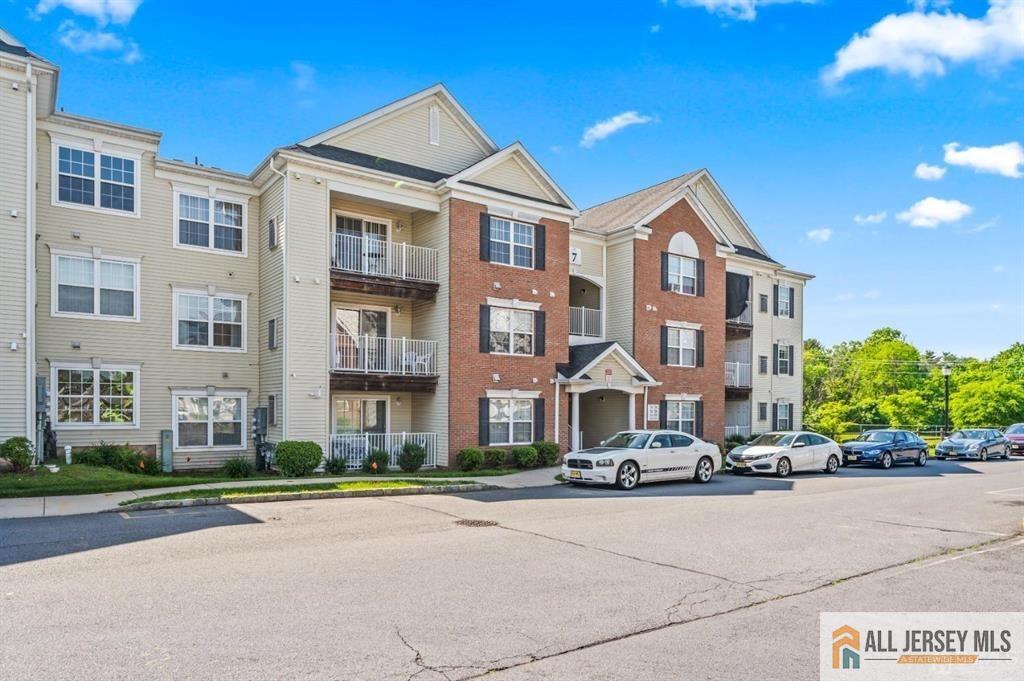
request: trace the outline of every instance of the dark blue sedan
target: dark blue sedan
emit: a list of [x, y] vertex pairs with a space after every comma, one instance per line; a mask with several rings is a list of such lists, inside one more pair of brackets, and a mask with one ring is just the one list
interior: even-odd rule
[[857, 440], [846, 442], [841, 445], [843, 464], [864, 464], [878, 466], [884, 469], [890, 468], [894, 463], [903, 462], [913, 463], [918, 466], [924, 466], [928, 459], [928, 445], [914, 433], [902, 430], [874, 430], [864, 432]]

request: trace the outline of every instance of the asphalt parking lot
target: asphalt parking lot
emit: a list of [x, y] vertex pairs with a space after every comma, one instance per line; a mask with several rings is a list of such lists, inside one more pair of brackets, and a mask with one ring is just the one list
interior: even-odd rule
[[[545, 678], [662, 679], [817, 678], [817, 616], [821, 610], [1024, 610], [1024, 549], [1020, 535], [1024, 510], [1024, 460], [981, 462], [932, 461], [925, 467], [845, 468], [836, 475], [796, 474], [787, 479], [721, 475], [705, 486], [682, 482], [643, 486], [632, 492], [563, 486], [444, 496], [309, 501], [0, 521], [0, 679], [377, 679]], [[722, 654], [742, 642], [743, 655]]]

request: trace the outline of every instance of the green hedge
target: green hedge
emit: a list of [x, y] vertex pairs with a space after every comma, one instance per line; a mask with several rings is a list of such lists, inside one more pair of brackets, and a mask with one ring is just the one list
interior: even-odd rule
[[532, 446], [519, 446], [511, 448], [511, 453], [512, 459], [516, 466], [520, 468], [529, 468], [535, 466], [538, 460], [538, 451]]
[[389, 467], [390, 460], [390, 456], [387, 451], [380, 449], [375, 449], [366, 456], [363, 462], [362, 471], [368, 474], [373, 475], [386, 473]]
[[544, 466], [553, 466], [558, 462], [561, 455], [560, 446], [554, 442], [546, 441], [537, 441], [532, 444], [533, 448], [537, 451], [539, 465]]
[[471, 447], [460, 450], [457, 455], [457, 462], [460, 469], [464, 471], [470, 471], [478, 469], [484, 461], [484, 454], [480, 449]]
[[12, 437], [0, 444], [0, 458], [6, 459], [16, 473], [27, 471], [31, 465], [34, 457], [34, 454], [31, 443], [27, 438], [21, 437]]
[[484, 451], [484, 467], [490, 469], [502, 468], [505, 465], [507, 454], [506, 450], [499, 448], [489, 448]]
[[426, 448], [419, 444], [414, 442], [405, 442], [399, 457], [399, 468], [405, 472], [416, 472], [422, 467], [426, 459]]
[[275, 446], [274, 461], [276, 466], [285, 477], [301, 477], [311, 475], [320, 464], [323, 459], [323, 451], [319, 444], [311, 441], [282, 441]]

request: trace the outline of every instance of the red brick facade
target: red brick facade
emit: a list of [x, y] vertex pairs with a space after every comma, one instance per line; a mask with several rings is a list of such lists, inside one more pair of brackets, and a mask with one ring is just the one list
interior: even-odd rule
[[[478, 399], [486, 396], [487, 389], [538, 391], [545, 400], [545, 439], [554, 440], [555, 389], [551, 382], [555, 375], [555, 364], [568, 362], [569, 224], [545, 219], [545, 270], [530, 270], [486, 262], [480, 259], [480, 215], [487, 212], [486, 206], [452, 198], [450, 202], [450, 255], [449, 460], [454, 464], [456, 453], [462, 448], [479, 445]], [[546, 318], [545, 356], [504, 356], [480, 352], [479, 337], [480, 308], [489, 297], [540, 303]], [[563, 392], [561, 407], [561, 431], [559, 439], [564, 449], [568, 439], [566, 412], [567, 402]], [[500, 375], [500, 382], [493, 382], [492, 374]], [[500, 282], [501, 289], [494, 289], [494, 282]]]
[[[703, 395], [703, 439], [717, 443], [724, 439], [725, 411], [724, 378], [725, 346], [725, 259], [716, 255], [716, 240], [686, 200], [681, 200], [651, 222], [652, 233], [647, 241], [634, 240], [634, 357], [663, 385], [649, 390], [649, 404], [657, 404], [667, 394], [689, 393]], [[692, 296], [661, 290], [661, 253], [667, 251], [672, 236], [680, 231], [688, 233], [697, 244], [700, 257], [704, 262], [704, 296]], [[688, 368], [661, 365], [661, 339], [660, 328], [667, 320], [700, 323], [704, 332], [704, 367]], [[638, 412], [636, 423], [642, 427], [657, 427], [657, 423], [649, 423], [644, 420], [646, 415]]]

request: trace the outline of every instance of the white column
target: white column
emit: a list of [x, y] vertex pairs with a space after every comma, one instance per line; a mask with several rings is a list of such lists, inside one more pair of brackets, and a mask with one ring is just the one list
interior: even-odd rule
[[572, 429], [571, 444], [571, 450], [577, 450], [581, 448], [580, 433], [579, 402], [579, 393], [573, 392], [571, 402]]
[[628, 399], [629, 417], [629, 430], [636, 430], [636, 393], [629, 393]]
[[554, 384], [555, 395], [554, 412], [554, 442], [559, 445], [560, 441], [560, 385], [556, 381]]

